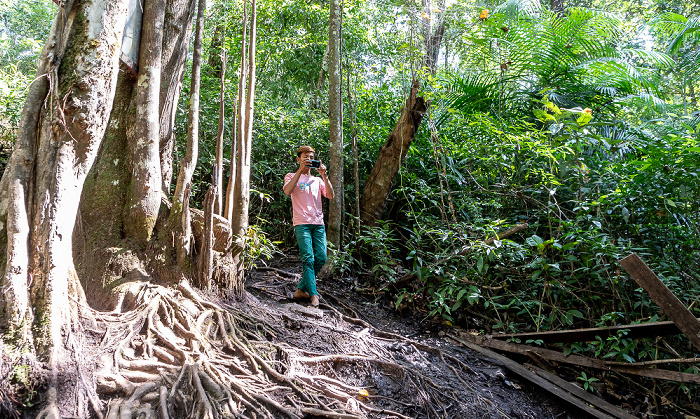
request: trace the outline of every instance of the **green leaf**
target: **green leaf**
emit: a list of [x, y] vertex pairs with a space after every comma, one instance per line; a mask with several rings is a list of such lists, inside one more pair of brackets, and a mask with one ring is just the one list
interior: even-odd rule
[[573, 309], [568, 311], [572, 316], [579, 318], [583, 318], [584, 317], [583, 313], [582, 313], [578, 310]]
[[464, 288], [460, 290], [456, 298], [457, 300], [461, 300], [463, 296], [467, 293], [468, 290]]
[[588, 124], [591, 120], [592, 119], [592, 115], [590, 113], [586, 112], [582, 112], [578, 119], [577, 118], [577, 123], [581, 126]]

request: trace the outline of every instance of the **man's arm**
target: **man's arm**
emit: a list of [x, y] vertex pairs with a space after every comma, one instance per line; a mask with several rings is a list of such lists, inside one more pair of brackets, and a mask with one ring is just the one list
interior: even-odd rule
[[331, 183], [327, 175], [327, 169], [325, 165], [321, 163], [321, 165], [318, 169], [318, 171], [324, 181], [326, 192], [326, 197], [331, 201], [334, 197], [334, 191]]
[[298, 170], [289, 182], [286, 183], [283, 187], [283, 191], [285, 195], [290, 196], [294, 190], [298, 182], [301, 175], [301, 171], [299, 170]]

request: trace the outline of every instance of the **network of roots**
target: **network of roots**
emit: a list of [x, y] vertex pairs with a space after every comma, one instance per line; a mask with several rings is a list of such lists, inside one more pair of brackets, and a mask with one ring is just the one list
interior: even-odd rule
[[[443, 351], [372, 327], [352, 313], [344, 314], [327, 304], [320, 305], [323, 310], [310, 309], [298, 304], [274, 304], [262, 302], [249, 294], [245, 303], [213, 302], [183, 282], [176, 289], [148, 284], [142, 287], [126, 312], [94, 313], [101, 340], [97, 353], [102, 353], [93, 376], [97, 388], [87, 392], [91, 413], [97, 417], [113, 419], [142, 418], [257, 418], [304, 417], [357, 418], [371, 417], [392, 418], [507, 417], [511, 413], [501, 410], [488, 389], [484, 389], [478, 374], [468, 364], [467, 356]], [[537, 417], [535, 413], [519, 412], [520, 417]]]

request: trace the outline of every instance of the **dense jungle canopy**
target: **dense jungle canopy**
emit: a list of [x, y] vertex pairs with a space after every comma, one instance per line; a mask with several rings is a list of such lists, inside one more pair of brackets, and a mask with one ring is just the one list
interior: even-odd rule
[[[457, 349], [446, 334], [493, 335], [658, 323], [670, 315], [618, 262], [636, 252], [695, 319], [700, 313], [700, 2], [671, 0], [522, 0], [492, 1], [452, 0], [60, 0], [0, 0], [0, 259], [2, 302], [0, 306], [0, 417], [194, 417], [423, 417], [582, 417], [538, 402], [532, 393], [511, 395], [511, 408], [501, 407]], [[621, 327], [615, 333], [580, 342], [549, 343], [534, 338], [522, 343], [602, 360], [612, 365], [659, 365], [685, 379], [670, 380], [534, 361], [635, 417], [700, 417], [700, 337], [681, 333], [637, 337]], [[330, 249], [319, 285], [323, 310], [298, 308], [284, 301], [299, 273], [290, 201], [281, 188], [285, 174], [296, 171], [296, 149], [309, 144], [328, 167], [337, 198], [324, 203]], [[414, 320], [415, 332], [378, 330], [368, 315]], [[410, 338], [435, 331], [431, 345]], [[344, 304], [334, 292], [352, 294]]]

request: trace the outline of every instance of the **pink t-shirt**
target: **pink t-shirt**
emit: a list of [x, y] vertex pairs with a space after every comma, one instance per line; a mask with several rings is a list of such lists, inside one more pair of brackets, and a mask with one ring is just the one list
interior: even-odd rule
[[[291, 194], [293, 213], [293, 226], [306, 224], [319, 225], [324, 225], [321, 199], [321, 195], [326, 197], [326, 192], [325, 183], [321, 177], [313, 176], [302, 174], [299, 179], [296, 186]], [[296, 173], [287, 173], [284, 179], [284, 185], [291, 181]]]

